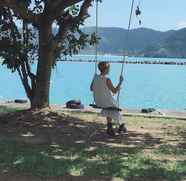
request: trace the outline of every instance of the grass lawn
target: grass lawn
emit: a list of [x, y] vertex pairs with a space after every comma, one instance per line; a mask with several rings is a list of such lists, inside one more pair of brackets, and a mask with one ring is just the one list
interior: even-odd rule
[[96, 178], [101, 175], [109, 180], [114, 177], [118, 177], [128, 181], [149, 181], [153, 180], [162, 181], [181, 181], [186, 180], [186, 122], [181, 120], [131, 117], [125, 117], [127, 127], [129, 131], [127, 135], [119, 135], [113, 138], [106, 135], [105, 130], [105, 120], [94, 113], [75, 113], [49, 111], [34, 113], [22, 112], [18, 111], [0, 117], [0, 175], [14, 175], [25, 176], [25, 175], [42, 179], [71, 175], [74, 176], [83, 176]]

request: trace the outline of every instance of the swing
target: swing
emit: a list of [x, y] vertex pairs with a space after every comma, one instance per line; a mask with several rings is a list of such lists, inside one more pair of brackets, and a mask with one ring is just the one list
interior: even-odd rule
[[89, 106], [93, 107], [91, 108], [99, 109], [112, 110], [118, 111], [122, 111], [122, 109], [118, 107], [102, 107], [98, 106], [95, 104], [89, 104]]
[[[90, 104], [88, 105], [96, 109], [113, 110], [117, 111], [121, 111], [123, 110], [119, 107], [120, 92], [120, 88], [117, 95], [117, 104], [118, 106], [116, 106], [112, 107], [114, 106], [103, 107], [96, 104], [95, 97], [94, 98], [95, 105], [94, 103], [92, 104]], [[127, 34], [126, 38], [126, 42], [128, 41], [128, 37], [131, 25], [132, 15], [134, 7], [134, 0], [132, 0], [131, 10], [130, 15], [128, 26]], [[97, 70], [98, 58], [98, 47], [96, 43], [95, 48], [95, 75], [97, 74]], [[97, 37], [98, 34], [98, 1], [96, 1], [96, 33], [95, 31]], [[124, 72], [124, 68], [125, 56], [125, 47], [123, 50], [123, 60], [121, 70], [120, 76], [122, 76]]]
[[136, 16], [142, 15], [141, 14], [141, 12], [139, 6], [137, 6], [136, 11], [135, 10]]
[[139, 24], [140, 26], [142, 23], [141, 19], [139, 19], [139, 17], [141, 14], [140, 5], [141, 1], [139, 0], [138, 4], [135, 11], [136, 17], [138, 18]]

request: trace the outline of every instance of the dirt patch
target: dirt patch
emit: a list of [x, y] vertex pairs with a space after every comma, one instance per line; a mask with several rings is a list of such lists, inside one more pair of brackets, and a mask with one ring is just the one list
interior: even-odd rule
[[[5, 135], [7, 136], [14, 137], [17, 141], [21, 141], [29, 143], [38, 144], [44, 144], [48, 143], [49, 144], [55, 142], [63, 144], [69, 143], [69, 139], [72, 140], [83, 137], [87, 137], [87, 135], [93, 129], [91, 125], [87, 124], [82, 124], [82, 120], [63, 114], [59, 114], [50, 110], [43, 110], [41, 111], [20, 111], [15, 113], [11, 113], [0, 116], [1, 131], [1, 135]], [[62, 139], [65, 135], [68, 139]]]
[[126, 144], [129, 142], [135, 145], [148, 144], [148, 143], [152, 145], [160, 142], [149, 134], [145, 132], [137, 132], [134, 130], [129, 131], [127, 135], [119, 135], [113, 138], [108, 136], [105, 131], [105, 126], [102, 121], [97, 120], [92, 122], [88, 122], [83, 119], [67, 115], [68, 114], [54, 112], [49, 109], [39, 111], [19, 111], [15, 113], [11, 113], [0, 116], [0, 136], [13, 137], [17, 141], [29, 143], [34, 144], [50, 144], [54, 143], [67, 145], [76, 144], [87, 144], [92, 143], [96, 144], [105, 143], [115, 143], [120, 144], [123, 140]]
[[[105, 118], [101, 118], [96, 115], [88, 114], [71, 114], [63, 112], [57, 112], [53, 110], [49, 109], [46, 109], [38, 111], [30, 111], [26, 110], [13, 113], [4, 114], [0, 116], [0, 136], [2, 137], [11, 138], [19, 142], [24, 142], [26, 143], [39, 145], [44, 144], [60, 144], [71, 147], [74, 147], [78, 145], [84, 145], [88, 148], [92, 146], [96, 146], [96, 147], [108, 145], [114, 147], [112, 148], [119, 152], [123, 150], [117, 147], [131, 149], [132, 152], [143, 147], [149, 148], [157, 147], [168, 140], [171, 136], [166, 137], [170, 132], [172, 137], [174, 132], [173, 128], [174, 126], [169, 124], [165, 125], [158, 122], [146, 120], [146, 123], [140, 122], [139, 121], [136, 123], [134, 118], [128, 118], [130, 123], [126, 125], [129, 129], [128, 134], [123, 135], [119, 135], [115, 137], [111, 137], [106, 134]], [[171, 142], [177, 142], [178, 138], [171, 137]], [[185, 132], [181, 131], [180, 134], [185, 138]], [[185, 142], [181, 142], [180, 146], [185, 146]]]

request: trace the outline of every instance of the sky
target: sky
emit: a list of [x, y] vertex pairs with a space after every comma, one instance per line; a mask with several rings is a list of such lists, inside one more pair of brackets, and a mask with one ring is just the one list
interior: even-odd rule
[[[173, 30], [182, 29], [180, 28], [186, 27], [186, 0], [141, 0], [140, 3], [140, 7], [142, 14], [140, 18], [142, 21], [142, 25], [139, 27], [138, 20], [134, 14], [133, 15], [132, 23], [131, 28], [135, 28], [144, 27], [162, 31]], [[99, 6], [99, 27], [116, 27], [127, 28], [130, 11], [131, 5], [131, 0], [104, 0]], [[89, 11], [91, 17], [86, 21], [85, 26], [95, 26], [95, 4]], [[139, 0], [135, 0], [135, 9], [138, 4]]]

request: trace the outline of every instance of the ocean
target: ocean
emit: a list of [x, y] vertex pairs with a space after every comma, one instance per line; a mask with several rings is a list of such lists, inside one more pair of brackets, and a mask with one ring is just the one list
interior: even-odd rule
[[[186, 107], [186, 66], [168, 65], [155, 65], [133, 64], [124, 65], [124, 81], [121, 92], [120, 99], [121, 107], [136, 109], [147, 108], [151, 107], [158, 109], [169, 109], [184, 110]], [[67, 101], [73, 99], [81, 100], [84, 105], [88, 105], [93, 102], [92, 95], [89, 89], [94, 73], [94, 63], [59, 62], [57, 66], [53, 70], [51, 82], [50, 103], [53, 104], [63, 104]], [[26, 96], [20, 80], [17, 73], [13, 73], [4, 66], [0, 66], [0, 101], [13, 100], [17, 98], [26, 98]], [[116, 84], [118, 81], [121, 69], [121, 64], [111, 64], [111, 68], [109, 76], [112, 81]], [[120, 56], [105, 55], [103, 56], [98, 56], [99, 60], [110, 60], [114, 61], [123, 60]], [[74, 59], [94, 60], [94, 56], [79, 55], [73, 58]], [[138, 60], [145, 61], [152, 60], [152, 58], [143, 58], [131, 57], [126, 59], [132, 61]], [[185, 59], [169, 59], [154, 59], [153, 60], [168, 61], [186, 61]]]

